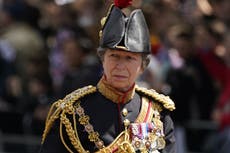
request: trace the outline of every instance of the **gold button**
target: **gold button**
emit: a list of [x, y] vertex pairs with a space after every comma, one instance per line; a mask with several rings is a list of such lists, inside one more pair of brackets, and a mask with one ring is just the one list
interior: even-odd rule
[[100, 140], [96, 142], [96, 144], [97, 148], [102, 149], [104, 146], [104, 142]]
[[124, 126], [127, 127], [130, 125], [130, 121], [127, 119], [126, 119], [122, 122], [124, 122]]
[[122, 111], [122, 115], [125, 117], [128, 115], [128, 111], [125, 107]]

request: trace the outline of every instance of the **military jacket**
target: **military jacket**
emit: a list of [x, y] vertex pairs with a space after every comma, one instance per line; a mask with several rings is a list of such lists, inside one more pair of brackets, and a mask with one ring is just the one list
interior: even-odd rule
[[[63, 99], [59, 100], [53, 104], [48, 115], [45, 129], [43, 135], [40, 153], [65, 153], [69, 152], [78, 153], [94, 152], [99, 153], [132, 153], [136, 152], [145, 153], [149, 152], [156, 153], [176, 153], [175, 148], [175, 141], [173, 123], [169, 115], [169, 112], [175, 109], [174, 103], [166, 96], [159, 94], [155, 91], [135, 86], [131, 98], [125, 103], [117, 103], [113, 101], [109, 90], [92, 86], [87, 86], [71, 93]], [[121, 99], [126, 97], [122, 96]]]

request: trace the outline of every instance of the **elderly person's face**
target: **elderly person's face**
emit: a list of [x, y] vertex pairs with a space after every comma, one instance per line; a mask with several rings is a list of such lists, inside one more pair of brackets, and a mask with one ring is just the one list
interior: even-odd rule
[[121, 91], [125, 91], [129, 89], [134, 83], [138, 76], [143, 72], [142, 61], [142, 55], [139, 53], [135, 53], [117, 50], [107, 50], [104, 55], [103, 62], [104, 73], [106, 77], [108, 83], [113, 87]]

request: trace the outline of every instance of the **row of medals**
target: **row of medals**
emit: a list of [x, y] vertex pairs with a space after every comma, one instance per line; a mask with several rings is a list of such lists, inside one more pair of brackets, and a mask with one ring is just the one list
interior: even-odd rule
[[[158, 150], [160, 150], [164, 148], [165, 147], [165, 143], [163, 129], [163, 124], [158, 117], [154, 117], [151, 123], [131, 123], [129, 127], [130, 135], [132, 139], [131, 141], [133, 148], [134, 146], [135, 151], [143, 153], [158, 153]], [[125, 118], [128, 114], [128, 111], [125, 107], [122, 111], [122, 114]]]

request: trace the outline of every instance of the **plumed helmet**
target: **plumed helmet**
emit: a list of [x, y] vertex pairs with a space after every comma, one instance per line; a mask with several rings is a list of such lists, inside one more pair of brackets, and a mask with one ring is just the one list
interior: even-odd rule
[[150, 53], [150, 44], [149, 33], [147, 25], [143, 14], [141, 10], [139, 9], [132, 11], [129, 17], [126, 17], [124, 13], [117, 7], [116, 6], [112, 6], [107, 16], [104, 20], [104, 23], [102, 23], [102, 29], [100, 32], [100, 42], [98, 50], [98, 52], [105, 50], [106, 48], [122, 50], [131, 52], [142, 53], [146, 53], [146, 54]]

